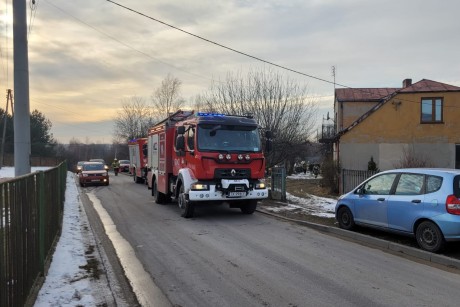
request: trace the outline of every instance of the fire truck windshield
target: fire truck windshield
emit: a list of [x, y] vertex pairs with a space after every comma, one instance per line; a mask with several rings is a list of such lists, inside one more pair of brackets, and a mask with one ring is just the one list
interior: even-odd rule
[[258, 128], [254, 126], [218, 125], [210, 124], [199, 124], [197, 134], [198, 149], [201, 151], [212, 151], [235, 152], [261, 152], [261, 145]]

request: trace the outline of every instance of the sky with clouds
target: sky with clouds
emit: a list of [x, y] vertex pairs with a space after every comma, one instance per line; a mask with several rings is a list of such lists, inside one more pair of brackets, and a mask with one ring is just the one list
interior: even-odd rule
[[[182, 81], [182, 95], [192, 106], [196, 96], [208, 90], [214, 80], [224, 80], [227, 74], [266, 69], [269, 65], [198, 39], [148, 18], [151, 17], [223, 45], [305, 74], [298, 74], [277, 68], [272, 69], [303, 85], [307, 85], [309, 94], [318, 97], [318, 124], [327, 111], [332, 111], [334, 85], [308, 76], [333, 81], [331, 66], [336, 66], [336, 83], [351, 87], [400, 87], [403, 79], [412, 78], [413, 82], [428, 79], [460, 86], [460, 65], [458, 61], [460, 42], [458, 38], [460, 1], [452, 0], [435, 1], [430, 0], [382, 1], [350, 0], [148, 0], [34, 0], [27, 0], [29, 29], [29, 62], [30, 110], [37, 109], [53, 122], [52, 134], [59, 141], [66, 144], [72, 137], [84, 142], [111, 143], [113, 138], [114, 119], [123, 101], [135, 96], [144, 98], [148, 103], [151, 95], [168, 73]], [[0, 92], [13, 87], [12, 0], [0, 0]], [[144, 16], [119, 6], [115, 3], [139, 12]], [[4, 108], [7, 102], [2, 98], [0, 107]]]

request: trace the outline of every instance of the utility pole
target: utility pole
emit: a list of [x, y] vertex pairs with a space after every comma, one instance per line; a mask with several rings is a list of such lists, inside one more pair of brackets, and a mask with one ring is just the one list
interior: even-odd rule
[[30, 159], [31, 150], [30, 129], [30, 114], [29, 91], [28, 53], [27, 30], [27, 11], [26, 0], [15, 0], [12, 2], [13, 8], [13, 37], [14, 59], [14, 91], [15, 95], [14, 114], [14, 154], [15, 176], [21, 176], [31, 172]]
[[[11, 89], [8, 89], [6, 98], [7, 98], [6, 106], [3, 121], [3, 135], [0, 150], [0, 170], [2, 166], [3, 168], [4, 156], [4, 151], [6, 134], [8, 115], [9, 104], [10, 106], [11, 104], [11, 109], [13, 110], [13, 100], [12, 93]], [[13, 114], [14, 116], [14, 113], [12, 110]]]

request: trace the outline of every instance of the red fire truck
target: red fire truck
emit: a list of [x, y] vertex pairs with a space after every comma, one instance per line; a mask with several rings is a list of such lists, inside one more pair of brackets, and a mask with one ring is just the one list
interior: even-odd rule
[[[232, 116], [220, 114], [200, 113], [179, 110], [161, 122], [149, 129], [148, 138], [148, 162], [149, 168], [147, 176], [148, 184], [156, 203], [163, 204], [173, 199], [177, 201], [183, 217], [188, 218], [193, 216], [195, 205], [204, 202], [219, 203], [226, 202], [233, 208], [239, 208], [244, 214], [251, 214], [255, 211], [258, 200], [268, 198], [268, 190], [264, 182], [265, 170], [265, 161], [257, 122], [250, 116]], [[268, 152], [271, 146], [271, 132], [266, 132], [267, 143], [265, 147]]]
[[130, 165], [130, 172], [133, 176], [135, 182], [140, 183], [144, 182], [146, 177], [147, 171], [147, 138], [138, 138], [128, 142], [129, 153]]

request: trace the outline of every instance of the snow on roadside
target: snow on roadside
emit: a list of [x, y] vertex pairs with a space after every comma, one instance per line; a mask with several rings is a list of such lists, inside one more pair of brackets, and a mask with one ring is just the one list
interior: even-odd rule
[[[265, 207], [264, 209], [271, 212], [275, 213], [279, 213], [285, 211], [301, 211], [307, 214], [328, 218], [335, 218], [335, 207], [337, 200], [332, 198], [321, 197], [313, 195], [309, 195], [306, 197], [298, 197], [286, 192], [287, 203], [279, 206], [280, 207]], [[306, 173], [299, 173], [290, 175], [285, 178], [295, 180], [316, 179], [318, 180], [322, 177], [315, 178], [313, 174], [307, 171]]]
[[318, 179], [316, 180], [322, 179], [321, 175], [318, 175], [317, 178], [315, 178], [314, 174], [310, 173], [312, 172], [307, 171], [306, 173], [297, 173], [290, 175], [289, 175], [285, 178], [290, 179], [294, 179], [294, 180], [299, 179]]
[[66, 305], [83, 306], [95, 306], [96, 303], [92, 293], [92, 283], [87, 272], [84, 268], [87, 264], [87, 260], [85, 256], [85, 249], [84, 238], [81, 231], [80, 210], [83, 210], [76, 185], [72, 173], [67, 172], [67, 184], [65, 196], [66, 202], [65, 201], [62, 229], [62, 233], [53, 256], [53, 258], [44, 283], [39, 293], [34, 306], [62, 306]]
[[308, 197], [304, 198], [297, 197], [289, 193], [287, 193], [286, 197], [288, 202], [286, 205], [278, 207], [267, 207], [263, 209], [274, 213], [278, 213], [284, 211], [302, 211], [308, 214], [318, 216], [320, 217], [333, 218], [335, 217], [334, 211], [337, 200], [331, 198], [327, 198], [310, 195]]

